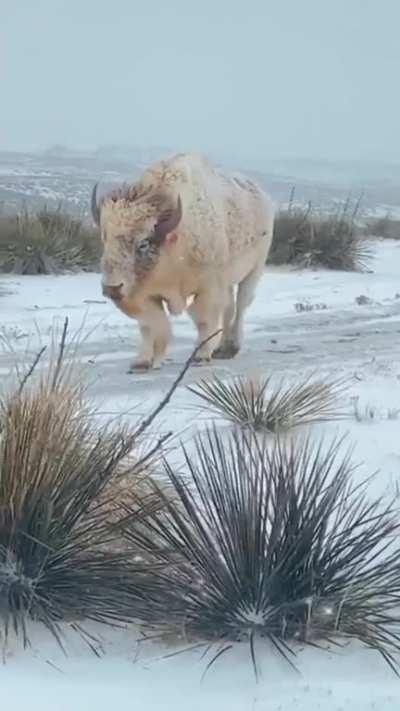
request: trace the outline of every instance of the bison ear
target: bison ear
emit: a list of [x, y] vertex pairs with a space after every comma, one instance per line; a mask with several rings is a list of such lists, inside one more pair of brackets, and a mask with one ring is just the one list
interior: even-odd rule
[[174, 208], [166, 210], [160, 215], [154, 229], [154, 232], [157, 243], [162, 244], [168, 235], [177, 227], [182, 217], [182, 205], [180, 196], [178, 196], [177, 204]]
[[98, 203], [97, 197], [97, 193], [98, 183], [96, 183], [93, 189], [91, 199], [91, 211], [92, 217], [96, 225], [99, 226], [100, 224], [100, 209]]

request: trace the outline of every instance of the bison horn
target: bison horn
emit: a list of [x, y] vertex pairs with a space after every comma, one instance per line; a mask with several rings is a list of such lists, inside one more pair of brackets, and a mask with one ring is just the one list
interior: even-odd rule
[[100, 211], [97, 200], [97, 193], [98, 183], [96, 183], [93, 189], [91, 197], [91, 211], [93, 219], [96, 225], [99, 226], [100, 224]]
[[163, 212], [158, 219], [155, 229], [155, 234], [157, 241], [161, 243], [169, 233], [171, 233], [178, 225], [182, 217], [182, 205], [180, 196], [178, 196], [177, 204], [173, 209], [169, 209]]

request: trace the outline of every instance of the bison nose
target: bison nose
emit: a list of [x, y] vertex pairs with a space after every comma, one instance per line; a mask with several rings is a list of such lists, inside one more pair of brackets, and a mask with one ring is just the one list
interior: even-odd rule
[[117, 301], [121, 300], [123, 295], [122, 292], [122, 288], [123, 284], [122, 283], [118, 285], [104, 285], [103, 283], [102, 289], [103, 295], [113, 300], [113, 301]]

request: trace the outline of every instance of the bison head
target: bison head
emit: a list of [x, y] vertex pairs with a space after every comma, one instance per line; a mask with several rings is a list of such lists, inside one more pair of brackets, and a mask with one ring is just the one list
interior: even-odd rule
[[138, 195], [134, 187], [113, 192], [99, 202], [97, 198], [97, 186], [94, 187], [91, 204], [93, 219], [100, 228], [103, 245], [102, 268], [102, 286], [104, 294], [117, 302], [127, 297], [132, 290], [145, 280], [158, 264], [161, 255], [176, 238], [172, 234], [181, 220], [182, 208], [180, 196], [174, 202], [169, 196], [152, 193]]

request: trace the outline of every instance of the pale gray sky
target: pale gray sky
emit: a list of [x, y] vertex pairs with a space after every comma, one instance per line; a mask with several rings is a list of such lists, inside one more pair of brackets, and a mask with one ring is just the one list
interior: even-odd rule
[[86, 147], [109, 143], [127, 143], [141, 146], [154, 145], [230, 153], [251, 157], [317, 157], [400, 161], [400, 109], [399, 88], [400, 66], [400, 0], [15, 0], [0, 0], [0, 149], [40, 148], [55, 143]]

